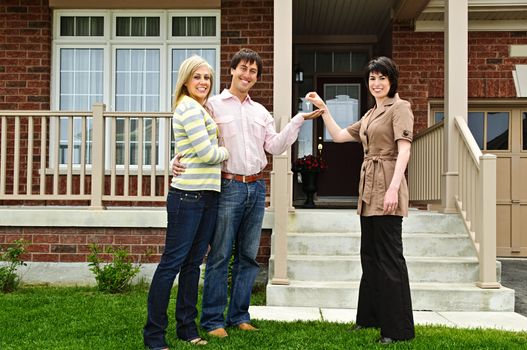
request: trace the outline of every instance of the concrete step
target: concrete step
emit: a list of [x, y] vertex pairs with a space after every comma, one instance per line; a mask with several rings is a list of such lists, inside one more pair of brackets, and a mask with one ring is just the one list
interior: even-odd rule
[[[288, 275], [290, 279], [302, 281], [342, 281], [347, 282], [360, 280], [362, 274], [362, 270], [359, 256], [322, 256], [288, 255]], [[410, 281], [417, 282], [465, 283], [476, 282], [478, 278], [479, 270], [479, 265], [476, 257], [406, 257], [406, 261]], [[269, 267], [271, 275], [274, 268], [274, 256], [271, 256]], [[501, 264], [497, 261], [497, 276], [501, 276], [500, 271]]]
[[[456, 311], [514, 311], [514, 290], [504, 287], [497, 289], [481, 289], [470, 283], [426, 283], [410, 283], [413, 310]], [[347, 308], [357, 308], [359, 282], [335, 282], [303, 281], [291, 280], [289, 285], [267, 285], [267, 306], [273, 306]]]
[[[476, 252], [471, 242], [466, 234], [448, 233], [403, 233], [403, 244], [405, 257], [413, 256], [442, 257], [452, 257], [475, 256]], [[292, 233], [288, 234], [288, 254], [297, 255], [335, 255], [339, 256], [360, 255], [360, 233]]]
[[[325, 232], [333, 232], [337, 233], [341, 232], [356, 233], [360, 232], [360, 219], [355, 209], [337, 209], [333, 210], [317, 209], [297, 209], [289, 214], [288, 223], [288, 232], [294, 233]], [[466, 233], [460, 217], [456, 214], [443, 214], [419, 210], [411, 209], [407, 218], [403, 218], [403, 233]]]

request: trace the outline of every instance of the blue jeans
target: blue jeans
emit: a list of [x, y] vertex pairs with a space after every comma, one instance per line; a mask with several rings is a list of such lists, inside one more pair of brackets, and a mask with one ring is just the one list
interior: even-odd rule
[[212, 236], [217, 216], [218, 193], [213, 191], [186, 191], [171, 189], [167, 197], [167, 211], [168, 221], [165, 248], [152, 280], [148, 297], [148, 316], [144, 331], [144, 344], [151, 349], [167, 347], [165, 335], [168, 324], [167, 310], [172, 287], [177, 274], [179, 273], [179, 280], [176, 307], [177, 335], [179, 339], [190, 340], [198, 337], [199, 335], [195, 320], [198, 314], [196, 307], [200, 274], [200, 267]]
[[[205, 276], [202, 307], [201, 326], [208, 331], [222, 327], [234, 325], [250, 321], [249, 308], [252, 289], [254, 282], [259, 270], [259, 265], [256, 258], [260, 243], [261, 231], [265, 208], [265, 182], [262, 180], [251, 183], [244, 183], [233, 180], [222, 179], [222, 186], [218, 206], [218, 216], [215, 233], [211, 245], [211, 249], [208, 255]], [[228, 267], [233, 246], [235, 250], [234, 264], [232, 270], [232, 281], [230, 302], [226, 320], [224, 318], [224, 312], [227, 305], [228, 275]]]

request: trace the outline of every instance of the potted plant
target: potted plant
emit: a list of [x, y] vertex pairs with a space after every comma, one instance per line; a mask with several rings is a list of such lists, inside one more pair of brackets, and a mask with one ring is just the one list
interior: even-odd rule
[[315, 206], [313, 198], [315, 193], [317, 192], [317, 188], [318, 174], [326, 169], [327, 169], [327, 163], [319, 156], [315, 156], [310, 154], [297, 159], [293, 162], [293, 166], [292, 170], [296, 173], [301, 173], [302, 187], [303, 191], [306, 195], [306, 199], [304, 205], [306, 207], [311, 208]]

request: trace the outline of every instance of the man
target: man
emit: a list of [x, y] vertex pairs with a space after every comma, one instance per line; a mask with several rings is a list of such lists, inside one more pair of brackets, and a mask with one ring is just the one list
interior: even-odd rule
[[[262, 75], [262, 59], [256, 52], [249, 49], [242, 49], [232, 57], [230, 66], [231, 82], [229, 89], [225, 89], [222, 93], [209, 99], [208, 106], [219, 129], [219, 142], [229, 150], [230, 158], [222, 165], [222, 182], [218, 214], [215, 233], [211, 243], [206, 266], [203, 294], [201, 325], [212, 336], [227, 337], [226, 326], [237, 327], [242, 330], [257, 330], [250, 323], [249, 307], [252, 288], [260, 267], [256, 259], [259, 246], [265, 207], [266, 186], [261, 172], [267, 164], [266, 151], [272, 154], [281, 154], [296, 140], [300, 127], [305, 119], [312, 119], [321, 115], [321, 110], [306, 114], [299, 114], [278, 134], [275, 129], [274, 119], [264, 107], [250, 98], [248, 93]], [[231, 297], [226, 320], [223, 313], [227, 305], [228, 269], [233, 247], [235, 252], [232, 276]], [[176, 158], [173, 168], [174, 176], [185, 170]]]

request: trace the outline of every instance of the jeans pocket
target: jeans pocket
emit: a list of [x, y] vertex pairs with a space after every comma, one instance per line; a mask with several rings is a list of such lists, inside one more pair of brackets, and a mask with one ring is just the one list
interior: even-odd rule
[[194, 203], [199, 201], [201, 198], [201, 193], [196, 191], [182, 191], [180, 198], [181, 200], [182, 201], [190, 203]]

